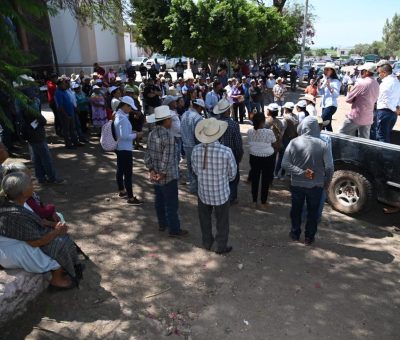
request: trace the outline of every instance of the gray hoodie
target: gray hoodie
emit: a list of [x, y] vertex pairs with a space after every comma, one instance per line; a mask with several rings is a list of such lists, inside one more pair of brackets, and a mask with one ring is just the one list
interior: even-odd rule
[[[332, 157], [328, 145], [320, 139], [320, 129], [318, 123], [317, 118], [313, 116], [308, 116], [303, 120], [298, 129], [300, 136], [292, 140], [289, 144], [285, 152], [282, 163], [282, 167], [291, 174], [291, 185], [306, 188], [319, 187], [323, 187], [329, 184], [333, 174], [334, 169]], [[305, 176], [305, 169], [310, 169], [314, 171], [314, 179], [308, 179]]]

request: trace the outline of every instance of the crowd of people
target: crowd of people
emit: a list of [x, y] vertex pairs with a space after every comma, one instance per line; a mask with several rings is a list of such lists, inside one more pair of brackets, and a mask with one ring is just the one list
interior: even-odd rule
[[[235, 76], [228, 79], [226, 66], [220, 65], [214, 77], [201, 73], [183, 78], [183, 73], [174, 81], [168, 71], [162, 72], [155, 65], [136, 83], [136, 73], [128, 70], [124, 82], [112, 68], [107, 71], [95, 63], [93, 74], [52, 75], [47, 83], [48, 100], [55, 117], [55, 133], [63, 139], [67, 149], [82, 147], [87, 143], [90, 121], [95, 133], [103, 138], [102, 130], [111, 121], [117, 159], [116, 184], [119, 196], [127, 199], [128, 204], [139, 205], [143, 203], [133, 192], [132, 185], [133, 149], [145, 151], [144, 159], [155, 194], [155, 209], [160, 232], [167, 231], [170, 237], [182, 237], [189, 233], [180, 226], [178, 186], [184, 177], [189, 192], [198, 198], [198, 213], [204, 249], [211, 250], [216, 242], [215, 251], [219, 254], [229, 253], [233, 248], [229, 245], [229, 209], [238, 203], [238, 188], [244, 149], [240, 125], [245, 123], [253, 125], [247, 132], [250, 170], [247, 179], [251, 186], [250, 192], [255, 209], [268, 209], [269, 189], [274, 179], [284, 179], [290, 175], [292, 198], [290, 239], [300, 241], [302, 223], [305, 222], [305, 245], [311, 245], [314, 241], [326, 197], [326, 191], [333, 174], [333, 160], [329, 135], [319, 133], [324, 129], [332, 132], [332, 118], [336, 111], [342, 85], [334, 63], [326, 63], [322, 77], [312, 76], [297, 104], [285, 100], [287, 77], [295, 81], [295, 75], [290, 68], [281, 70], [273, 65], [250, 70], [244, 65], [235, 69]], [[12, 249], [7, 245], [17, 241], [22, 242], [28, 257], [34, 260], [35, 264], [1, 260], [1, 266], [19, 266], [30, 271], [53, 271], [52, 285], [67, 288], [80, 281], [82, 267], [78, 258], [78, 249], [67, 233], [68, 227], [52, 205], [44, 205], [33, 191], [29, 172], [20, 163], [3, 168], [2, 201], [0, 212], [0, 249]], [[368, 63], [358, 68], [359, 76], [347, 93], [346, 101], [352, 105], [340, 132], [368, 139], [374, 130], [377, 140], [388, 142], [400, 108], [400, 84], [387, 61], [382, 61], [377, 65]], [[30, 115], [31, 110], [22, 113], [21, 131], [30, 146], [36, 177], [39, 183], [61, 184], [64, 180], [59, 178], [53, 164], [46, 140], [45, 119], [40, 113], [40, 104], [33, 92], [25, 91], [38, 115]], [[148, 126], [147, 146], [143, 147], [143, 127]], [[212, 213], [216, 216], [216, 236], [212, 232]], [[321, 111], [316, 108], [316, 96], [321, 95]], [[46, 213], [31, 206], [28, 202], [46, 209]], [[372, 77], [378, 69], [380, 84]], [[3, 164], [6, 150], [3, 145], [1, 150]], [[181, 167], [181, 159], [186, 159], [186, 170]], [[9, 258], [16, 254], [10, 250]]]

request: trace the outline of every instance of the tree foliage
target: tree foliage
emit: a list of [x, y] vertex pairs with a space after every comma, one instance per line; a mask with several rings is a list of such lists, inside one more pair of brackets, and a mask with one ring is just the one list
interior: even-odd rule
[[399, 52], [400, 52], [400, 16], [396, 13], [393, 17], [391, 21], [387, 19], [383, 29], [383, 41], [384, 45], [385, 55], [389, 55], [393, 56]]
[[322, 57], [327, 55], [327, 51], [325, 49], [321, 48], [315, 50], [315, 55], [319, 57]]
[[203, 60], [209, 59], [214, 60], [225, 58], [232, 60], [236, 58], [247, 58], [256, 54], [270, 57], [274, 55], [290, 57], [298, 51], [302, 28], [303, 19], [301, 10], [297, 7], [283, 10], [281, 14], [276, 6], [265, 6], [262, 2], [242, 0], [131, 0], [134, 9], [132, 15], [133, 21], [137, 26], [139, 37], [139, 43], [149, 47], [158, 52], [174, 55], [184, 55]]

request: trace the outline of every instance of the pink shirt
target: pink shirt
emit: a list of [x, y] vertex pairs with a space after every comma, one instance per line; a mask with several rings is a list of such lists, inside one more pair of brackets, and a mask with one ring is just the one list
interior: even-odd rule
[[367, 125], [371, 125], [373, 122], [373, 114], [374, 106], [378, 98], [379, 92], [379, 84], [375, 79], [370, 77], [366, 77], [358, 80], [356, 84], [348, 94], [346, 98], [346, 102], [352, 104], [350, 113], [346, 115], [350, 119], [356, 124], [362, 126]]

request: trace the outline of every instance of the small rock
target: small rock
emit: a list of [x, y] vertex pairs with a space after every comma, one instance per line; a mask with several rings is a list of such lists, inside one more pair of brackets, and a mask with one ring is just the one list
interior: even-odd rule
[[189, 311], [188, 313], [188, 317], [192, 320], [193, 320], [197, 318], [197, 314]]
[[242, 270], [244, 266], [242, 266], [244, 265], [240, 263], [239, 265], [238, 263], [238, 269], [241, 270]]
[[169, 336], [173, 334], [174, 328], [173, 326], [170, 326], [166, 328], [164, 332], [164, 336]]
[[249, 322], [247, 320], [243, 320], [244, 324], [247, 326], [249, 326]]

